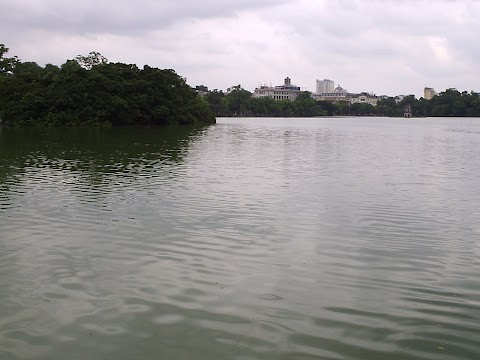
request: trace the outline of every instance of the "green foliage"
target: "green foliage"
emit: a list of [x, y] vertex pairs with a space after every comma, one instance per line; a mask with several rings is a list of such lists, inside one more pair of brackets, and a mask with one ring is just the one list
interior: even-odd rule
[[413, 112], [413, 116], [422, 117], [430, 117], [469, 116], [476, 117], [480, 116], [480, 105], [479, 94], [474, 92], [463, 92], [461, 93], [454, 89], [447, 89], [445, 92], [441, 92], [430, 100], [423, 98], [415, 99], [413, 95], [405, 97], [400, 103], [396, 104], [393, 98], [384, 99], [379, 101], [375, 110], [376, 115], [387, 116], [403, 116], [403, 109], [408, 104], [412, 105]]
[[252, 94], [248, 91], [242, 88], [240, 84], [232, 87], [230, 92], [226, 96], [225, 98], [229, 112], [235, 116], [242, 116], [248, 112], [248, 107]]
[[446, 91], [439, 94], [431, 99], [429, 102], [431, 109], [431, 116], [441, 116], [445, 117], [450, 116], [480, 116], [480, 110], [479, 94], [472, 91], [471, 93], [465, 92], [460, 93], [460, 92], [454, 89], [447, 89]]
[[228, 108], [223, 91], [219, 91], [216, 89], [212, 91], [211, 91], [206, 94], [205, 98], [210, 108], [215, 114], [217, 116], [226, 116], [228, 112]]
[[459, 92], [454, 89], [449, 89], [428, 100], [423, 98], [417, 99], [412, 95], [407, 96], [397, 103], [397, 99], [392, 97], [380, 99], [376, 106], [363, 103], [334, 102], [313, 100], [309, 92], [302, 92], [295, 101], [282, 100], [278, 101], [268, 97], [256, 98], [239, 85], [231, 88], [227, 96], [221, 91], [216, 90], [208, 92], [205, 97], [210, 108], [218, 116], [259, 116], [288, 117], [337, 116], [376, 116], [403, 117], [404, 109], [408, 104], [412, 107], [413, 115], [418, 117], [441, 116], [480, 116], [480, 97], [478, 93]]
[[[60, 68], [49, 64], [42, 68], [33, 62], [17, 63], [11, 72], [12, 76], [7, 76], [0, 80], [0, 114], [3, 125], [130, 125], [205, 124], [215, 122], [215, 116], [205, 100], [198, 96], [195, 90], [186, 84], [185, 80], [170, 69], [163, 70], [146, 66], [141, 70], [135, 65], [119, 63], [109, 63], [98, 53], [93, 52], [86, 57], [66, 61]], [[0, 51], [7, 52], [1, 46]]]
[[204, 93], [208, 92], [208, 87], [204, 85], [199, 85], [195, 87], [195, 91], [196, 90], [199, 92], [206, 92]]
[[258, 116], [289, 117], [294, 116], [301, 117], [324, 116], [329, 114], [319, 103], [312, 99], [309, 92], [302, 92], [295, 101], [282, 100], [277, 101], [269, 97], [262, 97], [260, 98], [252, 97], [252, 93], [242, 88], [240, 84], [228, 89], [228, 93], [226, 94], [216, 89], [206, 94], [205, 98], [211, 110], [218, 116]]
[[10, 75], [15, 68], [18, 63], [19, 62], [18, 57], [14, 56], [13, 58], [9, 58], [5, 57], [9, 50], [4, 44], [0, 44], [0, 76], [3, 76]]
[[432, 110], [432, 114], [430, 114], [434, 117], [439, 117], [450, 116], [451, 112], [448, 105], [446, 104], [438, 104], [440, 105], [435, 105]]
[[108, 63], [108, 59], [102, 55], [98, 52], [93, 51], [86, 55], [87, 56], [78, 55], [75, 59], [79, 65], [83, 68], [87, 70], [90, 70], [95, 66]]
[[375, 112], [375, 108], [373, 105], [364, 103], [353, 103], [349, 108], [349, 115], [358, 116], [370, 116], [374, 114]]

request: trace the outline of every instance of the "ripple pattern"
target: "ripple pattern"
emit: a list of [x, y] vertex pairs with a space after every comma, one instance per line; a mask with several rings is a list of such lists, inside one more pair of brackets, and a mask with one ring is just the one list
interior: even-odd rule
[[354, 119], [218, 119], [217, 125], [202, 129], [4, 129], [0, 136], [0, 359], [302, 359], [480, 359], [480, 228], [477, 221], [480, 217], [480, 123], [467, 119]]

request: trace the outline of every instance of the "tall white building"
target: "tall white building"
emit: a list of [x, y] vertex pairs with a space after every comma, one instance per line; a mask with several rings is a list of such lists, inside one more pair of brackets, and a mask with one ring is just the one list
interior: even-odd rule
[[426, 100], [430, 100], [436, 95], [437, 95], [434, 89], [433, 88], [425, 87], [424, 90], [424, 97]]
[[318, 94], [333, 93], [334, 91], [334, 81], [327, 79], [323, 79], [325, 80], [316, 80], [316, 93]]

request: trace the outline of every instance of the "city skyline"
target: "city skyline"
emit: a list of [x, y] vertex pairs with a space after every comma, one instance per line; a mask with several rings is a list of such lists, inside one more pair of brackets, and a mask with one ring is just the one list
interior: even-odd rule
[[278, 82], [287, 75], [307, 90], [315, 92], [315, 79], [334, 79], [336, 84], [345, 85], [352, 92], [374, 92], [378, 94], [413, 94], [419, 98], [426, 86], [440, 90], [454, 87], [460, 90], [479, 91], [480, 70], [477, 65], [480, 51], [476, 36], [480, 31], [480, 2], [472, 0], [425, 2], [404, 1], [400, 2], [365, 1], [288, 0], [264, 1], [242, 0], [232, 3], [215, 0], [174, 2], [166, 0], [155, 2], [140, 0], [133, 4], [126, 0], [95, 2], [88, 0], [78, 3], [68, 3], [58, 0], [42, 0], [23, 2], [4, 0], [0, 17], [1, 42], [11, 49], [9, 55], [17, 55], [22, 61], [34, 61], [41, 65], [48, 63], [59, 65], [78, 55], [98, 51], [111, 61], [173, 69], [193, 86], [202, 84], [212, 88], [224, 89], [239, 84], [252, 91], [260, 83]]
[[[402, 98], [406, 96], [414, 95], [417, 99], [422, 97], [428, 100], [432, 99], [432, 97], [438, 94], [434, 88], [426, 86], [424, 87], [420, 96], [416, 96], [413, 92], [406, 94], [379, 94], [373, 91], [361, 91], [353, 92], [343, 88], [340, 84], [335, 84], [335, 81], [331, 79], [324, 79], [322, 80], [316, 79], [316, 90], [312, 91], [306, 90], [306, 87], [294, 85], [296, 92], [305, 91], [310, 92], [314, 98], [318, 98], [321, 95], [333, 95], [339, 93], [343, 96], [358, 95], [367, 95], [371, 97], [382, 98], [392, 97], [393, 98]], [[269, 94], [266, 90], [274, 91], [284, 87], [284, 85], [291, 85], [291, 78], [287, 76], [284, 80], [284, 84], [259, 84], [252, 92], [253, 96], [260, 97], [269, 96], [277, 100], [284, 99], [281, 97], [274, 96], [279, 94]], [[293, 99], [288, 96], [288, 99], [293, 100], [296, 98], [296, 94]], [[222, 89], [208, 89], [211, 90], [224, 90]], [[458, 90], [454, 88], [447, 88], [450, 89]], [[225, 91], [229, 92], [230, 88]], [[250, 88], [245, 90], [250, 91]]]

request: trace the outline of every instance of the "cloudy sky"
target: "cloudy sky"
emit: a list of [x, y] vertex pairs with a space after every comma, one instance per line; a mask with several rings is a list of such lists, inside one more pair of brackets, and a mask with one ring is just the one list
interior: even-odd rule
[[112, 61], [174, 69], [192, 85], [204, 84], [210, 88], [224, 89], [239, 84], [251, 91], [260, 84], [280, 85], [288, 75], [296, 85], [314, 92], [316, 79], [329, 78], [352, 92], [368, 91], [381, 95], [414, 94], [420, 97], [425, 86], [434, 87], [438, 92], [450, 87], [459, 89], [480, 91], [480, 30], [480, 0], [208, 0], [84, 0], [80, 1], [58, 0], [1, 0], [0, 25], [0, 42], [10, 48], [9, 56], [18, 55], [22, 61], [34, 61], [41, 65], [51, 63], [59, 65], [77, 55], [98, 51]]

